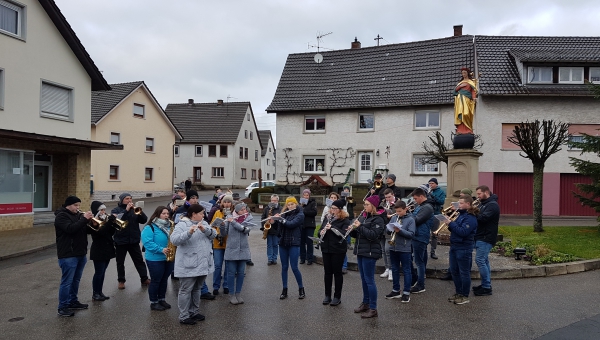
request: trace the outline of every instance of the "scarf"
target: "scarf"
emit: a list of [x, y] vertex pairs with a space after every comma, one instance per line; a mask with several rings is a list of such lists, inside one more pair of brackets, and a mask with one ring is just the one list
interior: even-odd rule
[[159, 229], [165, 233], [167, 235], [169, 235], [170, 223], [168, 220], [166, 220], [158, 218], [153, 218], [155, 219], [151, 222], [154, 224], [159, 227]]

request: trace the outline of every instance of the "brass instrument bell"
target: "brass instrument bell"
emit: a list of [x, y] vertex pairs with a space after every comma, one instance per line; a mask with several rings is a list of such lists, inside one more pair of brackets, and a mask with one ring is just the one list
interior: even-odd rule
[[144, 205], [144, 201], [137, 201], [134, 208], [134, 214], [138, 215], [142, 215], [141, 214], [143, 210]]

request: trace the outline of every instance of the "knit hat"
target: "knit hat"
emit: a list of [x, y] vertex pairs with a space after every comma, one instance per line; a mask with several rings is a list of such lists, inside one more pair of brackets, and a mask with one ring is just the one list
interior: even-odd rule
[[380, 202], [380, 200], [378, 196], [377, 195], [373, 195], [369, 197], [364, 200], [367, 201], [375, 207], [378, 207]]
[[337, 200], [332, 203], [332, 206], [335, 206], [341, 210], [342, 210], [345, 205], [345, 201], [343, 200]]
[[465, 188], [461, 190], [460, 193], [462, 194], [466, 194], [470, 196], [472, 195], [472, 190], [468, 188]]
[[91, 204], [90, 208], [93, 215], [96, 216], [98, 213], [103, 205], [105, 210], [106, 208], [102, 202], [98, 201], [93, 201]]
[[226, 202], [234, 203], [233, 202], [233, 197], [230, 195], [223, 195], [225, 196], [221, 199], [221, 203]]
[[343, 190], [347, 189], [350, 190], [350, 186], [346, 184], [343, 186]]
[[241, 202], [237, 204], [234, 208], [235, 212], [238, 213], [243, 209], [248, 207], [247, 206], [245, 203]]
[[290, 196], [286, 199], [285, 204], [288, 205], [286, 204], [291, 203], [298, 204], [298, 203], [295, 197], [291, 196]]
[[119, 204], [122, 204], [124, 199], [129, 196], [130, 197], [131, 197], [133, 196], [129, 193], [122, 193], [119, 197]]
[[428, 184], [422, 184], [418, 187], [423, 190], [427, 193], [427, 192], [429, 189], [429, 188]]
[[73, 204], [80, 202], [82, 201], [77, 197], [75, 196], [68, 196], [65, 201], [65, 202], [63, 206], [66, 207]]
[[189, 190], [186, 192], [186, 196], [187, 200], [191, 199], [192, 196], [197, 196], [195, 197], [199, 198], [198, 192], [195, 190]]
[[390, 179], [394, 182], [396, 181], [396, 176], [394, 174], [390, 174], [386, 177]]
[[428, 183], [431, 182], [435, 182], [433, 183], [438, 184], [438, 182], [437, 178], [431, 178], [428, 182]]
[[310, 189], [304, 189], [302, 193], [303, 193], [303, 195], [307, 193], [310, 195], [311, 193]]

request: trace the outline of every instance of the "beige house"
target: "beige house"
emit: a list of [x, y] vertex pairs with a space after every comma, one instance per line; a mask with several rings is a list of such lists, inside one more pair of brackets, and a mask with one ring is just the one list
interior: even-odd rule
[[120, 145], [92, 142], [89, 128], [92, 90], [110, 90], [109, 86], [55, 3], [50, 0], [1, 0], [0, 6], [0, 110], [0, 230], [33, 227], [33, 211], [51, 211], [61, 206], [68, 195], [76, 195], [82, 199], [82, 209], [90, 209], [90, 168], [91, 150], [106, 149], [122, 149]]
[[173, 191], [173, 151], [176, 139], [180, 140], [181, 136], [143, 81], [111, 85], [112, 91], [93, 91], [92, 96], [92, 123], [91, 136], [94, 141], [122, 145], [123, 149], [118, 151], [100, 150], [92, 152], [91, 171], [93, 186], [92, 199], [103, 201], [117, 200], [119, 195], [123, 192], [131, 193], [134, 199], [140, 198], [171, 195]]

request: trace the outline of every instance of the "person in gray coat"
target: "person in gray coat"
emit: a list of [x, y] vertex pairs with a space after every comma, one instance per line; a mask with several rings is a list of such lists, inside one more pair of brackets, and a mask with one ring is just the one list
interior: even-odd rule
[[248, 236], [250, 231], [249, 224], [252, 219], [252, 215], [248, 213], [246, 204], [241, 202], [234, 207], [234, 212], [232, 216], [228, 217], [224, 224], [220, 229], [221, 236], [228, 236], [227, 241], [224, 258], [226, 262], [227, 272], [227, 281], [229, 285], [234, 291], [230, 298], [230, 303], [234, 305], [245, 303], [240, 295], [242, 289], [245, 273], [246, 263], [251, 257], [248, 241]]
[[[404, 201], [398, 200], [394, 206], [396, 216], [392, 217], [390, 224], [388, 224], [388, 232], [393, 228], [394, 238], [393, 245], [390, 244], [390, 258], [393, 281], [393, 288], [392, 292], [386, 295], [386, 299], [390, 299], [401, 298], [401, 302], [406, 303], [410, 302], [410, 291], [412, 282], [411, 261], [411, 254], [412, 240], [416, 231], [416, 225], [412, 216], [407, 215], [407, 206]], [[402, 266], [404, 281], [404, 290], [400, 294], [400, 265]]]
[[212, 250], [212, 241], [216, 236], [216, 231], [209, 226], [204, 220], [204, 208], [197, 204], [192, 204], [188, 209], [186, 214], [175, 227], [171, 237], [171, 241], [173, 245], [177, 246], [174, 271], [179, 280], [180, 285], [178, 297], [179, 319], [180, 323], [185, 324], [192, 325], [199, 321], [205, 320], [205, 316], [199, 313], [199, 308], [201, 288], [208, 274], [214, 273], [214, 266]]

